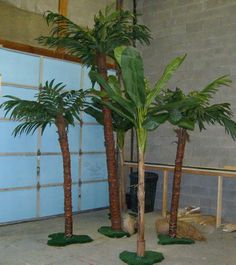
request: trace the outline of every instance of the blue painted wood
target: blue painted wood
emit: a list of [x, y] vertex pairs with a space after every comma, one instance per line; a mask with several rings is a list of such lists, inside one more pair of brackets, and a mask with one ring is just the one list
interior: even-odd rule
[[37, 134], [31, 135], [21, 134], [23, 135], [14, 137], [12, 133], [14, 129], [20, 123], [12, 121], [8, 121], [10, 122], [1, 122], [0, 125], [0, 130], [1, 134], [0, 141], [0, 152], [36, 152], [37, 150]]
[[94, 154], [92, 155], [88, 154], [84, 154], [82, 158], [82, 174], [81, 178], [82, 180], [101, 179], [106, 179], [107, 177], [106, 157], [106, 155], [104, 154]]
[[[0, 71], [4, 82], [37, 86], [39, 82], [40, 57], [0, 49]], [[37, 185], [37, 156], [2, 156], [0, 159], [0, 188], [11, 188]], [[36, 188], [32, 189], [28, 189], [0, 192], [0, 223], [29, 219], [37, 217], [37, 195]], [[67, 89], [80, 89], [81, 66], [77, 64], [54, 59], [46, 58], [44, 61], [43, 81], [55, 79], [55, 83], [62, 82], [67, 84]], [[19, 123], [15, 121], [2, 121], [0, 124], [0, 153], [11, 152], [37, 152], [38, 145], [37, 132], [33, 135], [27, 135], [23, 134], [14, 138], [11, 134], [13, 130]], [[104, 144], [103, 127], [99, 125], [84, 125], [82, 128], [83, 133], [82, 146], [80, 146], [80, 128], [78, 124], [69, 128], [69, 144], [71, 152], [79, 152], [81, 147], [83, 152], [105, 151]], [[72, 173], [72, 182], [78, 182], [80, 169], [82, 174], [80, 179], [85, 180], [99, 179], [107, 177], [105, 154], [82, 154], [82, 169], [79, 168], [79, 156], [78, 155], [71, 155]], [[82, 184], [81, 189], [81, 210], [86, 210], [108, 206], [108, 193], [107, 182], [101, 182], [99, 183], [92, 183]], [[39, 191], [40, 193], [40, 211], [39, 215], [42, 217], [64, 213], [63, 186], [56, 187], [41, 187]], [[40, 156], [40, 173], [39, 180], [41, 185], [45, 185], [55, 183], [63, 183], [63, 176], [62, 157], [59, 155], [49, 155], [47, 156]], [[40, 152], [61, 152], [59, 145], [55, 126], [51, 126], [46, 129], [41, 142]], [[31, 89], [3, 86], [1, 91], [1, 95], [13, 95], [23, 99], [32, 100], [37, 92]], [[75, 184], [72, 188], [73, 211], [78, 211], [79, 195], [79, 185]], [[85, 73], [83, 89], [87, 89], [91, 88], [91, 83], [88, 76], [89, 68], [84, 68]], [[90, 117], [84, 114], [83, 119], [88, 122], [96, 122]], [[0, 109], [0, 117], [4, 117], [4, 113]], [[5, 98], [0, 98], [0, 103], [4, 102]], [[99, 89], [98, 84], [95, 88]]]
[[105, 151], [103, 127], [99, 125], [84, 125], [83, 128], [83, 136], [82, 145], [83, 151]]
[[[41, 189], [40, 198], [40, 217], [55, 215], [62, 214], [64, 213], [64, 195], [63, 186], [58, 186], [60, 187], [49, 187], [43, 188]], [[72, 185], [72, 208], [73, 212], [77, 212], [78, 210], [78, 185]]]
[[58, 186], [60, 187], [51, 187], [41, 188], [40, 191], [40, 217], [53, 215], [62, 214], [64, 211], [64, 207], [63, 190], [63, 186]]
[[37, 86], [39, 81], [39, 64], [40, 58], [37, 56], [32, 56], [28, 54], [27, 55], [23, 53], [16, 52], [3, 49], [0, 49], [0, 72], [2, 76], [2, 81], [4, 82], [8, 82], [20, 84], [32, 85]]
[[106, 207], [108, 206], [108, 183], [106, 182], [102, 182], [98, 183], [92, 183], [84, 184], [82, 185], [81, 202], [81, 210], [88, 210], [97, 208]]
[[[23, 99], [28, 100], [35, 100], [35, 96], [38, 92], [39, 91], [29, 89], [19, 88], [7, 86], [2, 86], [1, 91], [0, 104], [1, 104], [9, 99], [4, 97], [10, 95]], [[4, 112], [2, 108], [0, 110], [0, 118], [5, 117], [5, 111]], [[8, 115], [6, 117], [9, 117], [9, 113]]]
[[66, 85], [66, 89], [73, 89], [75, 90], [80, 89], [81, 68], [81, 65], [78, 64], [55, 59], [47, 58], [45, 58], [44, 63], [43, 81], [51, 80], [55, 79], [56, 84], [57, 83], [62, 82]]
[[2, 157], [4, 156], [0, 157], [0, 188], [10, 188], [26, 186], [32, 186], [36, 185], [36, 172], [37, 166], [36, 161], [36, 157], [23, 156], [23, 157], [16, 156], [10, 157]]
[[[44, 152], [61, 152], [60, 146], [59, 144], [57, 130], [55, 125], [51, 125], [51, 126], [46, 127], [42, 137], [42, 142], [41, 151]], [[69, 126], [68, 136], [69, 142], [69, 147], [71, 152], [78, 152], [79, 150], [79, 136], [80, 132], [79, 127], [78, 125], [74, 126]]]
[[[62, 156], [58, 155], [54, 155], [52, 156], [41, 156], [40, 161], [40, 167], [41, 171], [40, 172], [40, 180], [41, 184], [58, 183], [63, 183], [63, 171]], [[72, 181], [74, 182], [78, 182], [78, 155], [71, 155], [71, 167]]]
[[29, 219], [37, 217], [36, 216], [36, 189], [32, 189], [34, 190], [20, 190], [10, 191], [0, 192], [0, 223], [5, 222], [9, 222]]

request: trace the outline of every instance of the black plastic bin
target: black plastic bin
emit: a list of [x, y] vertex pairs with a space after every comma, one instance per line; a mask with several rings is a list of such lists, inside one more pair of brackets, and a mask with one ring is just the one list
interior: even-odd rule
[[[145, 212], [152, 212], [154, 209], [155, 198], [157, 181], [158, 181], [158, 174], [153, 172], [145, 172]], [[137, 212], [138, 210], [137, 190], [138, 178], [138, 172], [132, 172], [134, 173], [130, 173], [129, 178], [130, 176], [130, 203], [131, 209], [133, 212]]]

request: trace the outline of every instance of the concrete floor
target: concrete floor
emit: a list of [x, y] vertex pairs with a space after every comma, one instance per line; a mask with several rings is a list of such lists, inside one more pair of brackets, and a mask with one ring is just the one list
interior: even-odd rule
[[[107, 238], [96, 232], [101, 225], [109, 225], [109, 221], [107, 218], [107, 210], [85, 213], [74, 217], [74, 234], [89, 234], [94, 240], [92, 243], [79, 245], [71, 245], [63, 248], [55, 247], [50, 247], [46, 245], [47, 235], [51, 233], [63, 231], [64, 220], [62, 217], [39, 221], [0, 227], [0, 265], [96, 265], [120, 265], [124, 264], [118, 258], [120, 252], [124, 250], [135, 251], [136, 243], [136, 237], [135, 235], [130, 238], [116, 239]], [[146, 215], [146, 231], [147, 249], [161, 252], [165, 255], [165, 260], [159, 264], [166, 265], [236, 265], [236, 234], [218, 231], [208, 236], [207, 242], [202, 242], [191, 245], [159, 246], [156, 242], [156, 234], [154, 228], [154, 223], [157, 213], [150, 213]]]

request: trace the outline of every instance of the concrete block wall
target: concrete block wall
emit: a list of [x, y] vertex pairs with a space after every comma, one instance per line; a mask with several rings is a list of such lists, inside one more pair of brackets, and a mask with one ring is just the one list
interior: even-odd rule
[[[215, 99], [216, 102], [228, 102], [232, 104], [232, 109], [236, 114], [236, 0], [231, 0], [138, 0], [138, 11], [144, 15], [139, 19], [151, 29], [153, 35], [153, 39], [150, 47], [140, 47], [144, 58], [146, 75], [152, 84], [157, 81], [168, 62], [175, 57], [187, 53], [187, 57], [184, 63], [169, 84], [169, 88], [173, 89], [177, 86], [186, 90], [199, 89], [203, 87], [214, 79], [222, 75], [229, 74], [233, 82], [231, 88], [221, 88]], [[201, 133], [197, 130], [189, 135], [191, 142], [187, 144], [184, 164], [194, 166], [223, 167], [227, 165], [236, 165], [236, 143], [227, 136], [222, 128], [218, 126], [213, 126]], [[180, 206], [182, 207], [193, 204], [201, 207], [205, 213], [215, 214], [216, 206], [217, 177], [196, 176], [184, 174], [183, 179]], [[173, 164], [175, 159], [176, 145], [176, 138], [172, 127], [168, 124], [151, 133], [148, 141], [146, 161], [152, 162]], [[227, 220], [236, 222], [236, 180], [225, 179], [223, 183], [223, 217]], [[156, 203], [156, 209], [161, 209], [162, 183], [162, 176], [158, 183]], [[171, 195], [171, 185], [168, 193]]]

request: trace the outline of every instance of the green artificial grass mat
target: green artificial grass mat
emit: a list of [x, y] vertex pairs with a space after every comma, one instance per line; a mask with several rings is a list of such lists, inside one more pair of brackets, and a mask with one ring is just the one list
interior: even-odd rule
[[87, 235], [74, 235], [71, 237], [67, 238], [64, 233], [53, 233], [55, 234], [50, 234], [48, 237], [50, 238], [47, 243], [50, 246], [57, 246], [62, 247], [67, 245], [80, 243], [80, 244], [84, 243], [88, 243], [93, 241], [94, 240]]
[[164, 245], [181, 244], [191, 244], [195, 243], [195, 241], [191, 239], [187, 238], [173, 238], [168, 235], [160, 234], [158, 236], [159, 242], [158, 240], [158, 244]]
[[113, 238], [117, 238], [128, 237], [130, 236], [129, 233], [122, 231], [123, 230], [117, 231], [113, 230], [111, 227], [107, 226], [103, 226], [99, 228], [98, 231], [100, 233], [108, 237]]
[[121, 260], [129, 265], [151, 265], [162, 261], [164, 258], [163, 254], [158, 252], [150, 251], [145, 251], [145, 253], [144, 257], [137, 256], [136, 252], [122, 251], [124, 252], [120, 253], [119, 257]]

